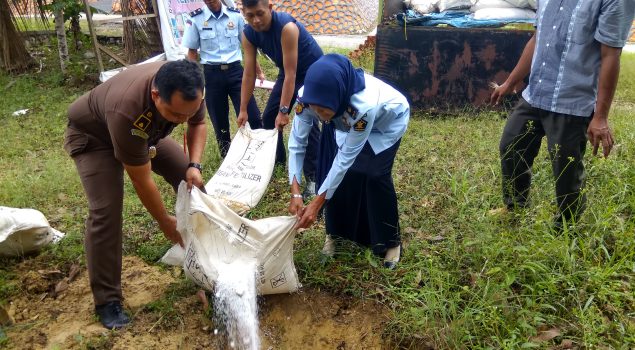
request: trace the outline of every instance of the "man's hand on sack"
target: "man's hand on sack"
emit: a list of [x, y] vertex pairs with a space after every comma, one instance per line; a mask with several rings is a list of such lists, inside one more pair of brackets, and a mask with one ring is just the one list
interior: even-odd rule
[[176, 228], [177, 224], [176, 216], [168, 215], [164, 222], [159, 222], [159, 226], [161, 230], [164, 234], [167, 239], [174, 243], [178, 243], [182, 247], [184, 247], [184, 244], [180, 235]]
[[289, 116], [279, 112], [275, 120], [275, 128], [281, 131], [282, 131], [285, 126], [289, 124]]
[[245, 110], [245, 112], [240, 111], [238, 116], [237, 119], [237, 124], [238, 128], [239, 128], [243, 127], [246, 123], [248, 119], [248, 114]]
[[185, 179], [187, 183], [187, 187], [188, 191], [191, 191], [193, 185], [201, 189], [203, 189], [204, 183], [203, 185], [203, 180], [202, 175], [200, 170], [194, 167], [189, 167], [186, 172], [186, 174]]

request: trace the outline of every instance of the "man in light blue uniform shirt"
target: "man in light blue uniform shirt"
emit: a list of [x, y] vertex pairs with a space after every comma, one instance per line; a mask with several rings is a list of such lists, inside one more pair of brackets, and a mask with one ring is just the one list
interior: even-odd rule
[[529, 84], [523, 92], [522, 97], [507, 121], [500, 144], [505, 211], [528, 206], [532, 164], [540, 148], [542, 137], [546, 135], [556, 184], [557, 214], [554, 219], [553, 228], [556, 232], [562, 231], [565, 226], [578, 220], [585, 207], [584, 183], [585, 177], [583, 158], [585, 152], [587, 137], [593, 146], [593, 155], [602, 146], [604, 157], [608, 156], [615, 141], [608, 123], [608, 116], [618, 79], [621, 49], [626, 44], [635, 11], [635, 0], [538, 0], [536, 34], [529, 40], [517, 65], [505, 82], [493, 91], [491, 99], [496, 105], [503, 96], [515, 90], [529, 73]]
[[[206, 92], [205, 97], [208, 110], [215, 132], [221, 156], [225, 157], [231, 141], [228, 115], [229, 111], [228, 95], [231, 99], [237, 116], [239, 113], [243, 68], [241, 64], [242, 57], [241, 48], [241, 39], [244, 26], [244, 20], [238, 9], [225, 6], [220, 0], [204, 0], [207, 6], [196, 10], [190, 13], [191, 19], [187, 21], [183, 39], [181, 44], [188, 49], [188, 60], [197, 61], [197, 50], [200, 49], [200, 62], [203, 66], [204, 70]], [[251, 129], [261, 128], [260, 112], [252, 95], [248, 103], [248, 119]], [[259, 65], [256, 70], [260, 72]]]
[[[405, 97], [389, 85], [359, 69], [355, 69], [345, 56], [329, 53], [316, 61], [308, 70], [304, 86], [298, 93], [298, 104], [289, 139], [289, 181], [291, 185], [291, 196], [289, 211], [299, 217], [297, 228], [305, 228], [313, 224], [320, 209], [326, 203], [326, 229], [327, 233], [323, 254], [333, 256], [334, 246], [331, 236], [348, 239], [372, 248], [375, 254], [384, 257], [384, 266], [393, 270], [400, 258], [401, 246], [397, 199], [391, 174], [395, 157], [409, 120], [409, 105]], [[305, 209], [299, 190], [301, 173], [311, 128], [321, 120], [324, 124], [323, 133], [335, 131], [336, 152], [329, 171], [311, 203]]]

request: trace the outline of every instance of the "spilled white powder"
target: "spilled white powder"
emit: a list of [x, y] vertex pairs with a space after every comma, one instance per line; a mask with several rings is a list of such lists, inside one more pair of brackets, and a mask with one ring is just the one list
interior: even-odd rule
[[[256, 272], [256, 261], [252, 259], [246, 260], [240, 259], [227, 264], [219, 264], [219, 275], [215, 284], [214, 305], [214, 313], [218, 323], [224, 325], [228, 338], [229, 344], [232, 349], [247, 350], [257, 350], [260, 346], [257, 312]], [[217, 328], [214, 333], [218, 333]]]

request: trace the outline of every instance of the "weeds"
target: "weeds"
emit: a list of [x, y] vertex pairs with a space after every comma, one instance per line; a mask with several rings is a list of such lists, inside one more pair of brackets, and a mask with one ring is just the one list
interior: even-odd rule
[[152, 314], [156, 320], [148, 332], [155, 328], [160, 329], [176, 329], [182, 322], [181, 312], [175, 307], [175, 303], [182, 299], [192, 295], [199, 289], [188, 279], [182, 279], [169, 285], [162, 297], [162, 298], [145, 305], [140, 312]]
[[[404, 249], [398, 270], [387, 272], [368, 250], [348, 243], [339, 248], [337, 258], [325, 262], [319, 254], [325, 237], [322, 223], [296, 238], [295, 261], [303, 284], [312, 288], [380, 301], [393, 313], [384, 334], [400, 347], [465, 348], [545, 348], [568, 342], [583, 348], [605, 347], [623, 349], [635, 347], [635, 225], [631, 217], [635, 210], [635, 147], [635, 128], [631, 122], [635, 80], [635, 55], [624, 54], [619, 88], [610, 119], [618, 143], [608, 160], [586, 154], [588, 208], [581, 218], [577, 236], [568, 231], [559, 236], [548, 228], [555, 210], [553, 179], [548, 153], [544, 146], [533, 166], [532, 205], [512, 217], [491, 217], [487, 212], [502, 205], [498, 145], [504, 122], [495, 112], [467, 111], [458, 117], [426, 118], [424, 113], [414, 114], [395, 162], [393, 175], [397, 189]], [[32, 207], [42, 211], [56, 228], [68, 234], [60, 244], [45, 249], [43, 261], [54, 265], [63, 262], [82, 260], [82, 235], [86, 210], [85, 199], [73, 163], [62, 150], [62, 137], [66, 122], [66, 107], [86, 89], [60, 86], [47, 68], [40, 73], [18, 76], [0, 75], [0, 152], [0, 205], [15, 207]], [[153, 264], [170, 246], [137, 198], [131, 184], [126, 180], [124, 207], [124, 251]], [[193, 283], [182, 279], [170, 286], [164, 297], [144, 307], [141, 312], [153, 316], [157, 327], [170, 327], [181, 322], [174, 303], [196, 292]], [[286, 214], [288, 187], [285, 169], [277, 167], [268, 189], [259, 206], [249, 214], [252, 219]], [[16, 271], [4, 263], [0, 269], [0, 298], [6, 300], [19, 292]], [[205, 178], [209, 178], [220, 163], [215, 141], [209, 136], [205, 156]], [[169, 185], [156, 178], [170, 212], [176, 197]], [[275, 76], [274, 65], [259, 57], [269, 79]], [[90, 339], [92, 348], [108, 347], [109, 339]], [[263, 108], [267, 94], [256, 92], [258, 104]], [[14, 118], [12, 111], [29, 108], [27, 115]], [[557, 336], [544, 341], [542, 335], [551, 330]], [[174, 139], [182, 138], [182, 128], [177, 128]]]

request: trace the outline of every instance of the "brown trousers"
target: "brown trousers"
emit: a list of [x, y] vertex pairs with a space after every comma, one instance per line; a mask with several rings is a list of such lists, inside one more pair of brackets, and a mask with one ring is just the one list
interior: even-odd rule
[[[121, 280], [122, 262], [122, 218], [124, 187], [123, 164], [114, 157], [113, 149], [96, 138], [70, 127], [66, 131], [64, 148], [74, 160], [88, 201], [89, 210], [84, 241], [89, 278], [95, 305], [99, 305], [112, 301], [122, 300]], [[152, 170], [162, 177], [176, 189], [185, 176], [189, 160], [179, 145], [172, 138], [164, 138], [156, 145], [157, 151], [156, 157], [151, 160]]]

